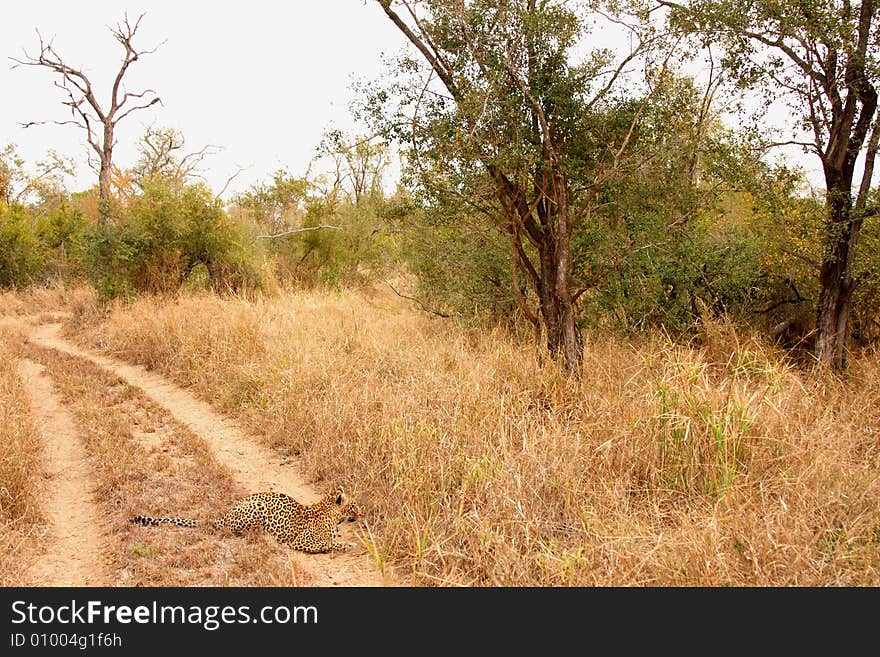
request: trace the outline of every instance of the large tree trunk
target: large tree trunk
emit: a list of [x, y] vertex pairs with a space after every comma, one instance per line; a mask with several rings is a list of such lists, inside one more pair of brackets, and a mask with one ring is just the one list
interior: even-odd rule
[[573, 230], [568, 204], [569, 185], [560, 165], [548, 131], [545, 136], [550, 143], [551, 159], [554, 169], [555, 202], [557, 206], [558, 216], [555, 261], [556, 269], [554, 278], [555, 288], [554, 292], [558, 301], [562, 352], [566, 369], [572, 373], [580, 374], [583, 358], [583, 337], [577, 322], [577, 314], [571, 292], [571, 266], [570, 241]]
[[847, 367], [847, 350], [849, 335], [849, 321], [854, 285], [852, 268], [854, 243], [858, 237], [858, 226], [852, 223], [851, 177], [846, 181], [846, 175], [826, 170], [827, 191], [827, 216], [828, 245], [820, 270], [820, 295], [817, 307], [814, 354], [821, 364], [840, 370]]
[[573, 374], [580, 374], [583, 358], [583, 337], [577, 322], [577, 315], [567, 285], [561, 295], [558, 280], [568, 280], [569, 274], [563, 263], [559, 262], [556, 246], [553, 240], [548, 239], [540, 246], [540, 262], [541, 266], [539, 286], [540, 312], [546, 332], [546, 345], [551, 356], [561, 359], [566, 370]]
[[847, 277], [836, 262], [823, 262], [820, 278], [822, 286], [817, 310], [816, 325], [816, 339], [814, 352], [819, 363], [841, 370], [847, 366], [847, 354], [846, 350], [849, 334], [848, 326], [851, 306], [852, 292], [846, 282]]

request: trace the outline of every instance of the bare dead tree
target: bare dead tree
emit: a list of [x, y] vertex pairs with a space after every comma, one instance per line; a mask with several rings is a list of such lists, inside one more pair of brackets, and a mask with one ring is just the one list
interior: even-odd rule
[[[33, 121], [21, 125], [28, 127], [47, 124], [74, 125], [85, 131], [88, 144], [97, 156], [101, 221], [108, 224], [110, 216], [111, 180], [113, 150], [116, 144], [114, 135], [118, 123], [135, 111], [143, 110], [162, 101], [151, 88], [140, 92], [130, 92], [125, 89], [123, 79], [132, 64], [145, 55], [154, 53], [158, 47], [148, 50], [138, 50], [132, 43], [142, 20], [143, 13], [132, 23], [127, 16], [110, 32], [126, 51], [113, 82], [109, 106], [103, 105], [98, 100], [92, 82], [82, 69], [73, 68], [64, 61], [53, 45], [52, 41], [46, 41], [37, 30], [40, 50], [38, 55], [32, 56], [25, 51], [23, 60], [12, 58], [18, 66], [32, 66], [46, 68], [57, 76], [53, 84], [65, 92], [67, 99], [62, 103], [69, 108], [73, 118], [65, 121]], [[90, 156], [90, 164], [95, 161]]]

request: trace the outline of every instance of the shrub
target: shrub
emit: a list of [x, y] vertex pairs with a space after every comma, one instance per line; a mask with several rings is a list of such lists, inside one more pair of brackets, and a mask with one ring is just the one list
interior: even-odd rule
[[291, 277], [303, 286], [321, 285], [336, 289], [346, 285], [367, 283], [386, 270], [394, 262], [396, 251], [395, 241], [388, 231], [382, 215], [385, 201], [381, 199], [365, 201], [360, 204], [348, 202], [338, 204], [327, 200], [316, 198], [309, 203], [302, 227], [333, 226], [338, 229], [327, 228], [298, 233], [275, 245], [279, 257], [283, 259]]
[[26, 209], [18, 205], [9, 206], [0, 202], [0, 287], [20, 287], [28, 285], [43, 274], [45, 266], [45, 255], [35, 232], [31, 218]]
[[196, 278], [206, 278], [205, 285], [217, 289], [249, 289], [261, 286], [261, 277], [255, 252], [241, 227], [224, 212], [220, 202], [205, 185], [197, 184], [177, 188], [160, 179], [144, 180], [143, 193], [133, 198], [123, 211], [121, 221], [109, 226], [94, 225], [86, 237], [89, 268], [93, 282], [101, 295], [111, 297], [131, 295], [136, 292], [172, 292]]

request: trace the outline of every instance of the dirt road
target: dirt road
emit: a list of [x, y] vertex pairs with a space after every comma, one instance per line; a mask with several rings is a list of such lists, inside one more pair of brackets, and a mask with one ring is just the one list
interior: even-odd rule
[[[158, 375], [132, 365], [83, 350], [61, 337], [61, 324], [42, 324], [32, 328], [28, 339], [35, 345], [85, 359], [114, 374], [138, 389], [196, 434], [208, 445], [216, 460], [227, 468], [243, 489], [253, 492], [272, 490], [282, 491], [305, 503], [315, 501], [321, 494], [304, 480], [296, 467], [246, 434], [230, 419], [221, 415], [204, 402]], [[46, 560], [43, 572], [35, 573], [34, 577], [47, 584], [64, 584], [62, 572], [68, 573], [70, 582], [96, 584], [107, 580], [101, 564], [93, 561], [76, 560], [73, 555], [100, 550], [100, 526], [86, 519], [99, 517], [90, 506], [89, 481], [85, 469], [85, 456], [78, 451], [75, 430], [60, 401], [52, 393], [50, 381], [39, 373], [40, 365], [24, 360], [22, 374], [28, 383], [36, 413], [44, 423], [47, 437], [47, 459], [53, 472], [62, 464], [68, 464], [59, 480], [52, 483], [53, 492], [48, 504], [56, 509], [49, 511], [50, 524], [58, 535], [57, 544], [50, 546], [51, 559]], [[361, 547], [351, 553], [331, 555], [311, 555], [292, 553], [297, 565], [309, 575], [309, 583], [318, 586], [394, 586], [392, 576], [379, 574], [371, 558]], [[76, 528], [69, 535], [64, 532], [64, 513], [74, 514]], [[74, 508], [69, 505], [74, 498], [80, 500]], [[75, 549], [80, 544], [86, 552]], [[343, 540], [352, 538], [343, 534]]]
[[44, 441], [44, 491], [43, 498], [49, 529], [45, 539], [45, 557], [39, 560], [25, 578], [30, 585], [75, 586], [99, 586], [108, 584], [107, 568], [101, 557], [107, 553], [102, 534], [101, 514], [93, 501], [94, 484], [88, 470], [85, 451], [73, 420], [65, 408], [41, 365], [24, 358], [19, 365], [19, 372], [28, 392], [29, 402], [36, 420], [41, 427]]

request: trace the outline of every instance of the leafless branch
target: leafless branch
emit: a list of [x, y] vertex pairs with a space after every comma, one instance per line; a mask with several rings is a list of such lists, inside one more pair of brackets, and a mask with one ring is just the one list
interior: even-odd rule
[[115, 119], [114, 124], [117, 123], [130, 114], [135, 111], [146, 109], [158, 103], [161, 104], [161, 100], [158, 96], [147, 103], [140, 105], [134, 106], [130, 108], [124, 112]]
[[216, 154], [222, 151], [222, 147], [214, 145], [208, 144], [201, 149], [187, 154], [182, 157], [177, 167], [178, 175], [188, 175], [192, 173], [207, 156]]
[[45, 121], [34, 121], [18, 124], [23, 128], [28, 128], [33, 126], [54, 124], [55, 125], [75, 125], [82, 128], [85, 128], [85, 125], [75, 120], [60, 121], [54, 120], [47, 120]]
[[235, 173], [228, 177], [225, 183], [219, 192], [215, 195], [215, 199], [221, 198], [228, 188], [231, 183], [242, 173], [250, 167], [250, 166], [246, 167], [240, 167]]
[[[804, 302], [810, 300], [806, 297], [803, 297], [792, 279], [787, 279], [787, 283], [795, 295], [793, 299], [783, 299], [762, 310], [755, 310], [754, 314], [767, 314], [783, 305], [792, 305]], [[776, 336], [789, 327], [787, 326], [783, 327], [777, 332], [772, 332], [786, 322], [782, 322], [771, 331], [771, 335]]]
[[800, 260], [809, 265], [817, 271], [821, 269], [821, 265], [819, 263], [805, 255], [795, 251], [793, 251], [783, 246], [780, 250], [785, 254]]
[[269, 235], [258, 235], [253, 238], [254, 241], [261, 239], [274, 239], [284, 237], [293, 234], [324, 229], [344, 230], [340, 227], [331, 225], [319, 225], [316, 226], [292, 229], [284, 231], [280, 233]]
[[423, 310], [427, 312], [443, 318], [449, 318], [451, 315], [427, 307], [422, 301], [416, 298], [400, 293], [391, 283], [386, 280], [386, 283], [396, 295], [402, 298], [416, 302]]
[[814, 151], [821, 156], [822, 152], [817, 144], [813, 142], [806, 142], [794, 140], [787, 140], [789, 141], [772, 142], [761, 145], [763, 149], [775, 148], [785, 146], [798, 146], [810, 149]]

